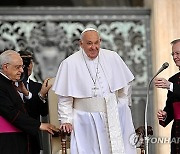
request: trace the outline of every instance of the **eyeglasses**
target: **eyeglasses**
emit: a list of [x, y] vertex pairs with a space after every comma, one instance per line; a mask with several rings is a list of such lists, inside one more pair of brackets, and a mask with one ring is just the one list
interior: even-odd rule
[[175, 56], [179, 56], [180, 54], [180, 52], [172, 52], [171, 55], [173, 56], [177, 55]]
[[17, 70], [22, 69], [20, 68], [24, 69], [25, 65], [13, 65], [9, 63], [5, 63], [12, 66]]

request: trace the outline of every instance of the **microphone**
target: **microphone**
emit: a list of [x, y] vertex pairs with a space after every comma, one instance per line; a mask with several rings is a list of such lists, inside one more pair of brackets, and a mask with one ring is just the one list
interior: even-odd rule
[[168, 68], [169, 64], [166, 62], [165, 62], [154, 76], [153, 76], [148, 85], [147, 90], [146, 104], [145, 109], [145, 148], [146, 146], [145, 150], [146, 152], [144, 153], [148, 154], [148, 141], [149, 143], [148, 134], [147, 117], [147, 109], [149, 101], [149, 92], [150, 86], [154, 78], [160, 73], [167, 68]]
[[[153, 80], [155, 77], [165, 69], [168, 68], [169, 64], [170, 63], [165, 62], [154, 76], [151, 80]], [[151, 82], [152, 82], [153, 81], [151, 81]]]

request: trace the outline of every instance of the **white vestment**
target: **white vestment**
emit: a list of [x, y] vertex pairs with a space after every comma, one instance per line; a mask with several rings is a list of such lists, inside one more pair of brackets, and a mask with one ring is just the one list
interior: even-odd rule
[[73, 106], [74, 100], [78, 99], [91, 98], [95, 96], [92, 90], [96, 78], [96, 97], [104, 98], [108, 98], [109, 94], [116, 94], [118, 100], [117, 105], [118, 118], [120, 123], [120, 128], [123, 140], [122, 146], [124, 146], [124, 152], [119, 154], [135, 154], [136, 150], [132, 145], [131, 147], [129, 140], [130, 136], [134, 133], [134, 128], [132, 120], [131, 113], [130, 109], [128, 105], [131, 104], [131, 87], [130, 82], [135, 78], [121, 58], [116, 52], [104, 49], [100, 49], [99, 56], [92, 60], [88, 58], [82, 49], [75, 53], [64, 60], [61, 64], [58, 71], [55, 81], [53, 85], [53, 89], [55, 93], [59, 95], [59, 99], [58, 108], [59, 119], [61, 123], [72, 123], [73, 127], [73, 131], [71, 134], [71, 154], [112, 154], [110, 143], [109, 135], [107, 131], [107, 116], [106, 112], [88, 112], [80, 110], [74, 109]]

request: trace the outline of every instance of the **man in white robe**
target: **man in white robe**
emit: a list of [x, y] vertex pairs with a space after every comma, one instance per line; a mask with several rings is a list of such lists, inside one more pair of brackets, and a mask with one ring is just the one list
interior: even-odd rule
[[59, 97], [58, 108], [58, 112], [60, 124], [60, 128], [67, 132], [71, 132], [71, 154], [136, 154], [136, 149], [130, 144], [129, 137], [135, 132], [130, 111], [129, 104], [131, 104], [131, 83], [134, 78], [133, 74], [131, 72], [121, 58], [116, 52], [100, 48], [101, 40], [98, 31], [92, 28], [87, 28], [82, 33], [80, 43], [81, 49], [77, 52], [67, 58], [61, 63], [55, 81], [52, 88]]

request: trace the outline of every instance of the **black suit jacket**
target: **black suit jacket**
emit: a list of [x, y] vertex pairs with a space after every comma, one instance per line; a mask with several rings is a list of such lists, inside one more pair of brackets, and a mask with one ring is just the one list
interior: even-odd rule
[[167, 112], [167, 117], [165, 121], [159, 121], [160, 124], [164, 127], [166, 127], [174, 118], [173, 103], [176, 102], [180, 102], [180, 90], [179, 92], [180, 88], [179, 90], [180, 84], [180, 72], [176, 74], [170, 78], [169, 77], [169, 81], [173, 83], [173, 92], [169, 91], [168, 91], [166, 103], [166, 107], [165, 105], [164, 110], [165, 111]]
[[[32, 94], [32, 98], [28, 100], [26, 98], [25, 101], [25, 106], [27, 110], [29, 115], [33, 118], [39, 121], [40, 121], [40, 116], [47, 116], [48, 112], [48, 106], [47, 99], [45, 103], [39, 98], [38, 93], [40, 92], [42, 85], [41, 83], [35, 82], [31, 80], [29, 80], [29, 85], [28, 83], [29, 90]], [[42, 142], [42, 136], [40, 131], [39, 134], [35, 136], [31, 136], [32, 145], [34, 153], [36, 152], [39, 153], [40, 149], [43, 149]]]
[[175, 95], [180, 95], [180, 83], [178, 82], [177, 84], [173, 84], [173, 93], [177, 94]]
[[28, 111], [29, 115], [35, 119], [40, 120], [40, 116], [47, 116], [48, 112], [48, 106], [47, 99], [45, 103], [39, 98], [38, 93], [40, 92], [42, 85], [40, 83], [32, 81], [33, 80], [29, 80], [29, 90], [32, 94], [32, 98], [28, 100], [26, 98], [25, 102], [27, 103], [25, 103], [27, 111]]
[[[16, 153], [15, 151], [20, 154], [21, 153], [28, 153], [26, 152], [30, 150], [29, 148], [30, 148], [29, 136], [36, 136], [38, 133], [40, 125], [39, 121], [35, 119], [30, 117], [25, 109], [23, 101], [12, 83], [14, 83], [8, 79], [1, 74], [0, 75], [0, 116], [4, 117], [7, 120], [22, 131], [22, 133], [0, 133], [0, 153], [7, 153], [11, 152], [12, 153]], [[17, 139], [16, 144], [12, 143], [14, 138], [16, 141]], [[17, 147], [19, 146], [22, 147], [21, 149]], [[23, 150], [21, 151], [17, 151], [19, 150]], [[3, 147], [6, 146], [6, 148]], [[1, 151], [4, 150], [6, 151]]]
[[[179, 130], [179, 123], [176, 119], [176, 121], [174, 121], [174, 114], [173, 103], [175, 102], [179, 102], [180, 104], [180, 92], [178, 91], [180, 84], [180, 73], [178, 73], [176, 74], [169, 79], [169, 81], [173, 83], [173, 92], [168, 91], [166, 103], [166, 105], [164, 109], [167, 113], [167, 117], [165, 121], [159, 121], [160, 124], [164, 127], [166, 127], [173, 119], [173, 124], [171, 130], [171, 139], [176, 139], [177, 133], [178, 135], [180, 131]], [[175, 143], [177, 142], [171, 142], [171, 152], [172, 154], [177, 153], [179, 153], [178, 146], [180, 145]]]

